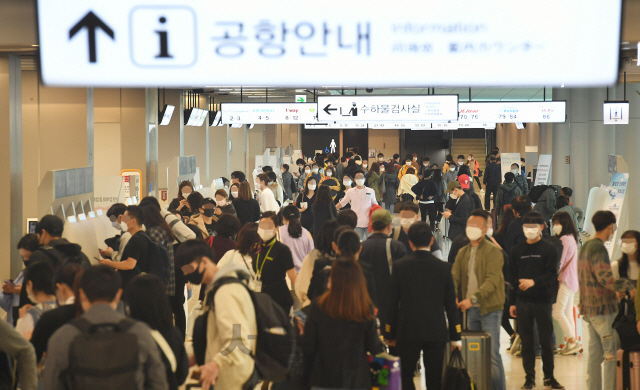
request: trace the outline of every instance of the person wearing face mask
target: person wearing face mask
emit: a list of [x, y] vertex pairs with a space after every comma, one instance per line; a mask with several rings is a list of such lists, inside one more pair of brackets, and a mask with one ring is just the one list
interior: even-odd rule
[[[70, 243], [67, 239], [61, 238], [64, 228], [64, 222], [59, 217], [52, 215], [46, 215], [40, 220], [36, 226], [36, 232], [40, 246], [30, 257], [30, 262], [46, 261], [51, 263], [53, 267], [57, 269], [60, 266], [69, 261], [75, 262], [79, 264], [84, 268], [89, 268], [91, 264], [87, 256], [83, 253], [80, 245], [74, 243]], [[22, 289], [21, 294], [26, 294], [26, 290]]]
[[[107, 212], [107, 217], [109, 217], [112, 223], [113, 228], [117, 230], [120, 233], [118, 237], [110, 240], [107, 248], [103, 250], [99, 250], [100, 255], [104, 258], [111, 258], [112, 260], [117, 262], [121, 260], [122, 253], [132, 235], [126, 231], [126, 224], [122, 223], [122, 218], [127, 206], [121, 203], [116, 203], [111, 206]], [[118, 250], [112, 248], [117, 246]]]
[[595, 347], [590, 349], [587, 365], [587, 390], [616, 388], [616, 352], [620, 347], [619, 339], [613, 335], [612, 325], [618, 311], [617, 292], [633, 291], [636, 285], [629, 279], [623, 279], [615, 280], [611, 268], [609, 255], [604, 243], [614, 238], [617, 228], [615, 215], [609, 211], [597, 211], [592, 218], [592, 223], [596, 231], [594, 237], [583, 244], [578, 254], [578, 271], [580, 300], [579, 307], [583, 322], [587, 327], [590, 343]]
[[[522, 389], [535, 389], [535, 332], [534, 321], [537, 326], [537, 332], [540, 341], [544, 378], [544, 386], [553, 389], [565, 389], [557, 381], [554, 376], [554, 351], [552, 312], [552, 303], [556, 300], [558, 288], [558, 281], [559, 257], [555, 247], [547, 241], [542, 239], [542, 232], [545, 227], [545, 221], [541, 214], [533, 211], [526, 214], [522, 220], [526, 241], [515, 246], [512, 250], [510, 256], [510, 281], [515, 290], [510, 299], [510, 313], [512, 317], [517, 318], [518, 332], [521, 338], [522, 344], [521, 349], [525, 374], [525, 382]], [[613, 329], [608, 329], [609, 335]], [[601, 358], [599, 362], [605, 360]], [[598, 338], [603, 336], [594, 336]]]
[[467, 158], [467, 160], [465, 164], [473, 174], [474, 179], [478, 185], [479, 191], [482, 190], [482, 186], [479, 177], [480, 170], [479, 169], [479, 164], [478, 162], [473, 155], [474, 154], [469, 154]]
[[227, 199], [227, 193], [224, 189], [220, 189], [215, 192], [215, 198], [216, 208], [214, 214], [219, 217], [223, 214], [230, 214], [234, 216], [238, 216], [232, 202]]
[[266, 293], [277, 303], [282, 307], [285, 313], [289, 313], [293, 305], [293, 299], [288, 286], [286, 278], [289, 277], [291, 287], [295, 285], [297, 275], [291, 251], [288, 246], [277, 240], [276, 233], [278, 228], [275, 222], [277, 215], [274, 213], [265, 213], [259, 223], [258, 228], [258, 234], [261, 238], [261, 242], [255, 250], [252, 256], [253, 260], [253, 269], [256, 275], [255, 286], [255, 291]]
[[511, 173], [513, 173], [514, 177], [514, 181], [521, 190], [523, 194], [528, 195], [529, 191], [529, 187], [525, 176], [522, 175], [521, 172], [519, 165], [517, 163], [513, 163], [511, 166]]
[[415, 174], [415, 169], [411, 166], [402, 177], [400, 180], [400, 186], [398, 192], [398, 194], [403, 202], [406, 201], [413, 201], [416, 199], [416, 195], [412, 189], [418, 182], [418, 178]]
[[19, 318], [16, 325], [16, 331], [23, 335], [27, 340], [30, 340], [35, 326], [39, 320], [43, 313], [57, 308], [57, 301], [53, 284], [54, 269], [49, 262], [36, 262], [30, 264], [25, 271], [25, 283], [24, 285], [31, 303], [26, 305], [19, 309]]
[[483, 210], [474, 210], [467, 220], [464, 233], [469, 240], [469, 244], [459, 250], [452, 267], [452, 274], [458, 300], [458, 307], [462, 312], [466, 313], [468, 329], [474, 331], [483, 331], [489, 333], [491, 337], [491, 366], [492, 388], [505, 390], [506, 386], [504, 369], [500, 352], [500, 329], [502, 318], [502, 311], [505, 301], [505, 281], [503, 273], [504, 257], [502, 251], [486, 238], [489, 227], [490, 214]]
[[384, 166], [386, 170], [387, 169], [389, 164], [385, 161], [383, 153], [378, 153], [377, 157], [377, 161], [380, 166]]
[[504, 208], [510, 205], [513, 200], [517, 197], [523, 194], [522, 190], [515, 182], [515, 175], [511, 172], [507, 172], [504, 177], [505, 178], [504, 183], [499, 186], [496, 197], [494, 199], [494, 207], [499, 220], [504, 211]]
[[375, 193], [372, 188], [365, 187], [365, 180], [364, 173], [361, 169], [355, 171], [355, 179], [356, 187], [346, 191], [345, 196], [336, 204], [337, 209], [340, 209], [346, 205], [351, 203], [351, 208], [358, 216], [358, 223], [355, 230], [361, 237], [364, 241], [369, 235], [368, 226], [369, 228], [369, 213], [372, 206], [378, 204], [375, 198]]
[[326, 167], [324, 173], [324, 177], [320, 183], [321, 186], [329, 186], [332, 199], [335, 199], [336, 195], [340, 191], [341, 187], [335, 173], [335, 167]]
[[[3, 282], [2, 291], [0, 298], [0, 306], [7, 314], [6, 322], [14, 326], [18, 318], [18, 309], [29, 303], [26, 291], [23, 299], [22, 294], [25, 272], [23, 268], [18, 274], [9, 284], [8, 281]], [[35, 251], [37, 251], [39, 246], [38, 239], [36, 234], [27, 234], [19, 240], [17, 247], [25, 267], [29, 264], [30, 258]]]
[[405, 162], [403, 166], [399, 169], [398, 173], [398, 177], [401, 181], [403, 177], [403, 176], [407, 174], [409, 169], [413, 169], [414, 173], [416, 170], [412, 164], [413, 160], [411, 156], [410, 155], [405, 158]]
[[[450, 181], [453, 181], [457, 180], [458, 174], [458, 167], [457, 165], [453, 163], [449, 163], [445, 162], [445, 166], [446, 170], [444, 168], [443, 170], [443, 179], [447, 185]], [[450, 157], [452, 156], [447, 156]]]
[[[638, 262], [638, 244], [640, 241], [640, 232], [633, 230], [628, 230], [623, 233], [621, 237], [621, 243], [620, 250], [622, 253], [621, 258], [611, 264], [613, 274], [616, 279], [624, 278], [628, 278], [634, 281], [638, 281], [638, 271], [639, 267]], [[618, 298], [624, 298], [623, 294], [618, 294]]]
[[[393, 228], [392, 238], [404, 244], [409, 255], [412, 251], [409, 241], [408, 231], [413, 224], [419, 221], [419, 214], [420, 210], [418, 205], [412, 202], [403, 202], [400, 206], [399, 210], [400, 218], [400, 225]], [[431, 245], [431, 253], [438, 259], [443, 260], [443, 253], [437, 241], [434, 241], [433, 245]]]
[[457, 166], [458, 165], [453, 162], [453, 158], [451, 154], [447, 154], [449, 155], [446, 155], [444, 164], [443, 165], [443, 174], [445, 174], [450, 171], [450, 167], [453, 165], [456, 169], [453, 171], [457, 170]]
[[456, 181], [452, 181], [447, 184], [447, 191], [452, 199], [456, 202], [454, 211], [448, 210], [441, 214], [445, 218], [449, 219], [450, 224], [448, 234], [449, 239], [453, 240], [459, 235], [464, 234], [468, 218], [473, 208], [469, 197], [461, 187], [460, 183]]
[[556, 206], [557, 212], [566, 212], [570, 217], [576, 231], [579, 231], [579, 224], [577, 216], [575, 213], [573, 208], [569, 205], [568, 200], [563, 196], [561, 195], [556, 198]]
[[265, 175], [264, 173], [257, 176], [258, 183], [261, 191], [258, 199], [260, 206], [260, 210], [263, 214], [268, 211], [278, 212], [280, 208], [277, 202], [273, 193], [269, 187], [270, 180], [266, 173]]
[[281, 167], [282, 186], [286, 196], [288, 199], [293, 200], [293, 193], [297, 193], [297, 189], [294, 184], [294, 179], [293, 175], [289, 171], [289, 165], [284, 163]]
[[231, 202], [238, 197], [239, 191], [239, 185], [238, 183], [234, 183], [230, 186], [229, 201]]
[[253, 199], [250, 186], [248, 182], [242, 182], [238, 189], [238, 194], [232, 203], [242, 226], [250, 223], [254, 223], [258, 221], [261, 213], [260, 209], [260, 205], [257, 200]]
[[368, 186], [374, 190], [376, 199], [379, 203], [381, 202], [380, 191], [380, 176], [381, 174], [380, 169], [380, 165], [375, 162], [371, 164], [371, 168], [367, 174], [367, 182]]
[[324, 175], [320, 170], [318, 163], [313, 163], [310, 175], [306, 177], [304, 184], [306, 189], [307, 182], [311, 179], [315, 179], [316, 184], [321, 182], [324, 178]]
[[421, 165], [418, 161], [418, 157], [416, 153], [413, 153], [411, 156], [412, 160], [411, 162], [412, 164], [417, 173], [421, 166]]
[[484, 203], [485, 210], [490, 211], [491, 209], [491, 198], [493, 195], [494, 199], [497, 195], [498, 188], [501, 182], [502, 175], [501, 170], [497, 163], [496, 164], [497, 159], [495, 155], [489, 156], [489, 163], [486, 167], [484, 174], [483, 182], [485, 185], [485, 205]]
[[384, 208], [388, 210], [393, 213], [397, 198], [397, 192], [400, 186], [400, 179], [398, 178], [394, 164], [389, 164], [387, 168], [381, 177], [384, 182], [384, 193], [380, 194], [384, 205]]
[[[246, 287], [252, 277], [243, 265], [232, 263], [220, 269], [212, 260], [213, 256], [211, 248], [204, 242], [192, 240], [183, 244], [176, 253], [176, 262], [191, 283], [201, 285], [209, 296], [204, 305], [204, 310], [209, 313], [207, 328], [206, 348], [205, 361], [199, 367], [201, 382], [206, 389], [214, 382], [216, 388], [231, 389], [241, 389], [246, 382], [250, 380], [255, 367], [256, 339], [249, 336], [257, 334], [257, 323], [252, 299]], [[222, 353], [228, 348], [230, 340], [238, 340], [246, 349], [236, 348], [228, 353]], [[237, 279], [242, 283], [227, 283], [222, 286], [218, 283], [229, 277]], [[241, 328], [239, 335], [234, 329]], [[251, 354], [245, 352], [247, 348]]]
[[207, 240], [213, 233], [215, 228], [215, 224], [218, 218], [215, 214], [216, 202], [210, 198], [204, 198], [199, 192], [194, 192], [189, 196], [188, 200], [190, 207], [196, 213], [192, 214], [188, 222], [188, 226], [195, 227], [196, 235], [198, 239]]
[[[347, 175], [343, 175], [342, 181], [340, 189], [336, 195], [334, 199], [334, 205], [337, 205], [344, 197], [347, 191], [353, 187], [354, 183], [352, 177]], [[351, 208], [350, 204], [348, 204], [342, 209], [349, 209]]]
[[194, 192], [193, 185], [190, 181], [184, 181], [180, 183], [177, 197], [173, 199], [169, 205], [168, 210], [177, 210], [184, 217], [190, 217], [193, 211], [189, 207], [187, 200], [190, 194]]
[[461, 167], [465, 165], [465, 159], [464, 155], [458, 155], [457, 158], [457, 163], [458, 167]]
[[310, 232], [300, 224], [300, 213], [296, 206], [291, 205], [284, 208], [281, 213], [283, 225], [279, 227], [279, 236], [282, 243], [290, 248], [297, 274], [299, 272], [303, 261], [307, 254], [314, 249], [313, 239]]
[[298, 198], [295, 204], [301, 214], [300, 222], [305, 229], [312, 232], [314, 223], [313, 216], [313, 205], [316, 199], [317, 183], [315, 179], [311, 177], [305, 184], [305, 190]]
[[575, 293], [579, 290], [578, 277], [578, 249], [577, 245], [578, 235], [569, 215], [565, 212], [558, 212], [553, 217], [553, 231], [554, 235], [560, 238], [563, 248], [560, 263], [558, 276], [559, 286], [556, 302], [553, 304], [552, 313], [553, 318], [559, 323], [567, 340], [566, 344], [559, 354], [563, 354], [570, 355], [578, 353], [582, 348], [580, 344], [576, 339], [575, 328], [576, 325], [573, 316], [573, 305]]
[[426, 222], [428, 215], [430, 227], [434, 232], [436, 224], [436, 207], [435, 203], [438, 192], [438, 185], [432, 180], [433, 172], [432, 170], [425, 170], [421, 180], [411, 188], [411, 192], [417, 194], [422, 222]]
[[296, 160], [296, 164], [298, 169], [295, 171], [291, 172], [293, 175], [295, 180], [298, 180], [300, 176], [304, 175], [304, 169], [306, 164], [304, 160], [304, 159], [300, 159], [302, 158]]
[[417, 169], [419, 179], [422, 179], [424, 176], [425, 171], [426, 171], [431, 169], [430, 158], [426, 156], [422, 157], [422, 158], [418, 168]]
[[305, 165], [307, 166], [304, 166], [303, 170], [299, 178], [298, 179], [298, 191], [300, 192], [304, 191], [306, 179], [311, 176], [311, 169], [312, 169], [310, 165]]

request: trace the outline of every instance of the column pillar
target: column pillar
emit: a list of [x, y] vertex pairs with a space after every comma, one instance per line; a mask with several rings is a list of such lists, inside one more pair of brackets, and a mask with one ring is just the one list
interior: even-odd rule
[[[571, 94], [569, 89], [561, 88], [557, 88], [553, 90], [554, 100], [567, 102], [567, 119], [565, 123], [556, 123], [552, 124], [553, 131], [552, 132], [552, 184], [563, 186], [570, 186], [570, 166], [575, 162], [571, 160], [570, 152], [571, 128], [570, 122], [571, 114], [570, 105], [571, 103], [570, 98]], [[569, 164], [566, 163], [566, 157], [569, 157]]]
[[552, 125], [548, 123], [539, 123], [538, 140], [538, 151], [539, 155], [542, 154], [552, 154], [553, 133], [552, 129]]
[[87, 88], [86, 106], [87, 114], [87, 167], [94, 167], [94, 88]]
[[589, 189], [602, 184], [608, 185], [610, 181], [610, 176], [608, 172], [608, 154], [615, 154], [615, 125], [603, 125], [603, 103], [606, 99], [606, 88], [593, 88], [589, 90], [589, 131], [588, 135], [589, 149]]
[[582, 208], [586, 208], [588, 198], [589, 186], [589, 146], [590, 142], [589, 137], [589, 89], [571, 89], [570, 110], [570, 116], [571, 120], [570, 125], [570, 154], [571, 158], [570, 173], [570, 186], [573, 190], [573, 203]]
[[[158, 164], [159, 166], [158, 139], [159, 124], [158, 121], [159, 108], [158, 103], [158, 90], [146, 88], [145, 91], [145, 102], [146, 118], [145, 122], [146, 154], [146, 179], [143, 185], [148, 189], [142, 188], [141, 191], [142, 196], [146, 196], [152, 182], [153, 186], [151, 193], [155, 196], [158, 196], [159, 179]], [[180, 146], [184, 147], [182, 141]]]

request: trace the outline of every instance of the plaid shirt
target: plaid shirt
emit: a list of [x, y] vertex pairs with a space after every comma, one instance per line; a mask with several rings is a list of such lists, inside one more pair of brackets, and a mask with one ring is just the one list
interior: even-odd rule
[[579, 276], [580, 298], [579, 308], [582, 315], [589, 316], [594, 316], [614, 314], [618, 311], [617, 297], [615, 291], [633, 290], [635, 287], [634, 283], [628, 279], [624, 279], [616, 280], [612, 274], [609, 256], [603, 242], [599, 239], [594, 238], [586, 242], [582, 247], [579, 254], [578, 269]]
[[[175, 296], [176, 292], [175, 278], [174, 259], [173, 241], [164, 229], [159, 226], [155, 226], [146, 230], [146, 232], [150, 237], [153, 241], [162, 246], [167, 250], [169, 256], [170, 264], [170, 275], [169, 282], [167, 286], [167, 294], [170, 296]], [[148, 260], [153, 261], [153, 258]]]

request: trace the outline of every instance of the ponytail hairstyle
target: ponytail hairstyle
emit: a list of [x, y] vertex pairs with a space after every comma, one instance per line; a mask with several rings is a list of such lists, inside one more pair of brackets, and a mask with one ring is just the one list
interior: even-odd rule
[[288, 227], [288, 231], [289, 235], [293, 238], [300, 238], [303, 232], [301, 223], [300, 222], [300, 212], [296, 206], [291, 205], [286, 207], [282, 210], [282, 217], [289, 222]]

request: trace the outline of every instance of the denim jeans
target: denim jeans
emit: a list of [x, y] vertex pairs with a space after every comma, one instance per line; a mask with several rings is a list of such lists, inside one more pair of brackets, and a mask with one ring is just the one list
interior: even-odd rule
[[484, 331], [489, 333], [491, 337], [492, 373], [492, 390], [506, 390], [506, 385], [505, 375], [500, 352], [500, 332], [502, 316], [502, 310], [495, 311], [483, 316], [479, 307], [471, 307], [467, 312], [467, 326], [469, 330], [480, 331]]
[[355, 231], [361, 239], [361, 241], [365, 241], [369, 236], [370, 234], [368, 230], [368, 227], [357, 227], [356, 226]]
[[394, 207], [395, 203], [385, 202], [383, 202], [383, 206], [387, 211], [388, 209], [393, 216], [394, 211]]
[[589, 335], [587, 371], [587, 390], [616, 389], [616, 360], [615, 355], [620, 346], [618, 335], [612, 328], [612, 324], [615, 318], [616, 314], [607, 314], [609, 315], [591, 316], [583, 316], [582, 318], [587, 327]]

